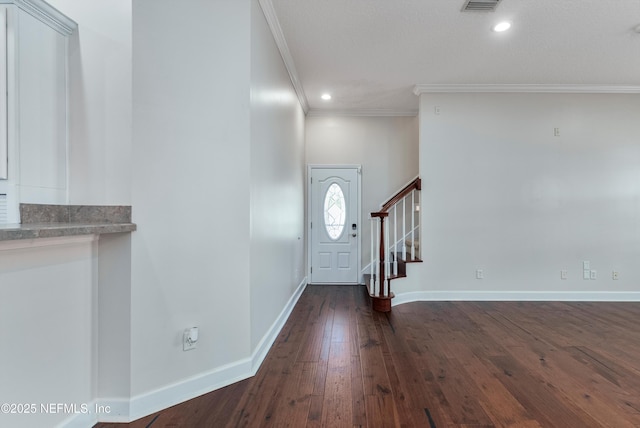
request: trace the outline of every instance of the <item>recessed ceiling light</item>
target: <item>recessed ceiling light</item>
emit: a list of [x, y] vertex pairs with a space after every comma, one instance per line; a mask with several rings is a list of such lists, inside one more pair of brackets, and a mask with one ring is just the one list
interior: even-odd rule
[[506, 31], [511, 27], [511, 23], [506, 21], [496, 24], [492, 29], [496, 32], [502, 32]]
[[325, 93], [321, 95], [321, 99], [326, 101], [331, 100], [332, 96], [328, 93]]

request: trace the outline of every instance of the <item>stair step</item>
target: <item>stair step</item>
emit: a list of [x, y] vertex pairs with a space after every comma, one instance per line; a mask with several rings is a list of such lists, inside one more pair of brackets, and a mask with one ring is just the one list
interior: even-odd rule
[[372, 275], [370, 274], [365, 274], [363, 275], [364, 285], [365, 285], [369, 286], [370, 282]]
[[395, 258], [397, 258], [398, 261], [402, 261], [406, 263], [413, 263], [422, 262], [422, 260], [418, 258], [412, 258], [411, 254], [408, 251], [406, 254], [407, 258], [406, 259], [402, 258], [405, 256], [402, 252], [397, 252], [396, 254], [392, 253], [391, 256]]

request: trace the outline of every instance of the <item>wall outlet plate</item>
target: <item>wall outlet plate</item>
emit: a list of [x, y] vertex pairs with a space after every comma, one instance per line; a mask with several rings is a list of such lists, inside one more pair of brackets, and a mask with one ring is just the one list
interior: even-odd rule
[[612, 274], [612, 279], [614, 280], [618, 280], [619, 278], [619, 272], [617, 271], [613, 271]]
[[568, 276], [568, 274], [567, 270], [561, 270], [560, 275], [560, 276], [562, 280], [566, 280]]
[[188, 329], [184, 331], [183, 336], [183, 351], [187, 351], [190, 350], [195, 349], [197, 345], [197, 341], [194, 341], [196, 342], [190, 340], [190, 335], [191, 331], [192, 330]]

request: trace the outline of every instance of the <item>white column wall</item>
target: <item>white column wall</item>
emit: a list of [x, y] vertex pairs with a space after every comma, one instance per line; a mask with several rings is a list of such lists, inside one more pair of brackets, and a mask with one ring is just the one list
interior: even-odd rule
[[369, 220], [371, 212], [379, 211], [381, 204], [393, 195], [418, 174], [418, 117], [309, 116], [306, 121], [306, 164], [362, 164], [362, 216], [359, 229], [362, 239], [362, 250], [361, 259], [363, 269], [370, 263], [370, 225]]
[[[420, 168], [423, 181], [422, 239], [423, 259], [421, 290], [445, 298], [636, 298], [640, 276], [636, 261], [640, 258], [640, 173], [639, 169], [640, 103], [639, 95], [575, 94], [425, 94], [420, 97]], [[583, 280], [583, 261], [590, 261], [590, 269], [597, 271], [597, 280]], [[484, 279], [476, 279], [476, 269], [483, 269]], [[561, 280], [561, 270], [567, 270], [568, 279]], [[612, 280], [613, 270], [619, 271], [619, 280]], [[434, 113], [434, 106], [440, 106], [440, 115]], [[554, 136], [554, 128], [559, 128], [559, 136]]]
[[253, 352], [260, 352], [259, 345], [268, 333], [289, 300], [304, 280], [305, 233], [304, 226], [304, 115], [286, 69], [258, 2], [252, 0], [251, 57], [251, 240], [250, 266], [251, 278], [251, 345]]
[[[133, 86], [133, 217], [139, 227], [132, 237], [132, 372], [133, 416], [146, 413], [215, 387], [217, 370], [226, 365], [238, 365], [250, 355], [249, 245], [250, 137], [249, 125], [250, 39], [250, 2], [194, 0], [177, 3], [167, 0], [134, 0], [133, 5]], [[198, 325], [200, 333], [197, 349], [186, 352], [182, 349], [183, 329]], [[167, 396], [162, 392], [173, 385]], [[190, 378], [203, 380], [189, 383]]]

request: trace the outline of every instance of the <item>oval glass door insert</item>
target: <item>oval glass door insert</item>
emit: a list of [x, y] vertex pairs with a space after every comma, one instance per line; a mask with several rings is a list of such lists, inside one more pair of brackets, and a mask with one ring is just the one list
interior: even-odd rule
[[337, 183], [333, 183], [328, 187], [324, 200], [324, 216], [325, 228], [331, 240], [335, 240], [339, 239], [343, 232], [345, 227], [346, 211], [346, 203], [343, 191]]

